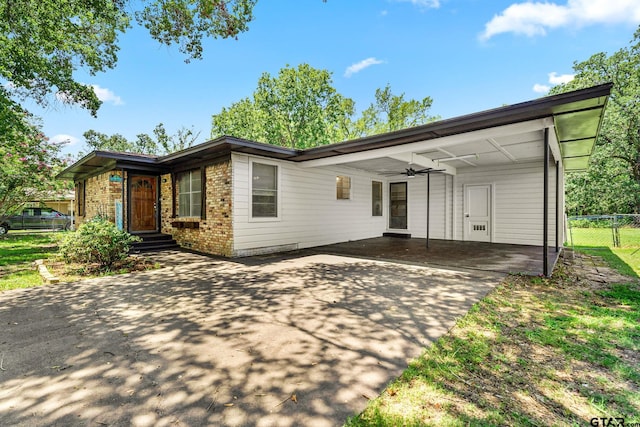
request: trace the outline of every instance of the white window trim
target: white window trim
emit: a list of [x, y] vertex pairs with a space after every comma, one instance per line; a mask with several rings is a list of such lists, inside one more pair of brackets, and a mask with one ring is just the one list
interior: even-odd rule
[[[198, 169], [192, 169], [188, 170], [178, 173], [178, 177], [176, 181], [178, 200], [176, 200], [177, 205], [177, 209], [176, 216], [178, 218], [192, 219], [196, 218], [197, 219], [201, 219], [201, 213], [195, 215], [191, 215], [192, 207], [190, 203], [189, 209], [190, 215], [183, 215], [185, 216], [180, 215], [180, 205], [179, 201], [180, 197], [180, 175], [183, 174], [190, 173], [190, 182], [192, 179], [191, 177], [194, 172], [201, 173], [201, 171], [198, 167]], [[201, 175], [200, 193], [199, 191], [201, 202], [202, 198], [203, 184], [202, 177]], [[195, 194], [192, 190], [187, 194]], [[191, 181], [190, 186], [191, 188]], [[202, 212], [202, 206], [201, 209]]]
[[[262, 222], [280, 222], [282, 219], [282, 197], [283, 193], [282, 188], [282, 164], [261, 158], [249, 158], [248, 179], [249, 186], [248, 191], [248, 201], [249, 213], [248, 222], [253, 222], [257, 223]], [[273, 217], [253, 217], [253, 167], [254, 163], [276, 166], [277, 185], [276, 192], [276, 199], [277, 216]]]

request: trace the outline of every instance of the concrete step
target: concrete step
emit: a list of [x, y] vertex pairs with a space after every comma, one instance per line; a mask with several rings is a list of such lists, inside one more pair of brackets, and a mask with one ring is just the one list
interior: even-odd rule
[[171, 235], [160, 233], [153, 233], [149, 234], [142, 234], [138, 235], [143, 241], [132, 244], [132, 251], [137, 253], [150, 251], [165, 250], [171, 250], [179, 248], [179, 246], [176, 241]]

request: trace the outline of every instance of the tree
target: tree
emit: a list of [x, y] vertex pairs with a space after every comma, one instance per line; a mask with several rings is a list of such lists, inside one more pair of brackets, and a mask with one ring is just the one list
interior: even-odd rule
[[93, 130], [89, 130], [83, 133], [83, 135], [86, 144], [93, 150], [98, 150], [122, 152], [134, 152], [145, 153], [144, 149], [141, 151], [134, 148], [134, 145], [123, 136], [119, 134], [114, 134], [110, 136]]
[[85, 143], [93, 150], [97, 150], [121, 152], [155, 155], [162, 155], [167, 154], [187, 148], [193, 145], [201, 133], [188, 128], [182, 127], [173, 135], [168, 135], [163, 123], [159, 123], [153, 130], [153, 137], [147, 134], [142, 133], [137, 135], [135, 140], [130, 141], [120, 134], [109, 135], [92, 130], [86, 131], [83, 135], [85, 139]]
[[31, 97], [41, 104], [46, 105], [51, 94], [55, 94], [64, 102], [82, 105], [95, 115], [101, 103], [90, 86], [75, 80], [74, 73], [80, 66], [92, 75], [113, 68], [117, 62], [118, 36], [126, 30], [133, 19], [148, 29], [151, 37], [166, 45], [177, 44], [188, 59], [200, 59], [203, 53], [202, 42], [203, 37], [225, 38], [234, 37], [247, 30], [256, 0], [115, 0], [93, 0], [89, 2], [42, 0], [36, 2], [27, 0], [0, 1], [0, 77], [7, 80], [15, 93]]
[[27, 201], [36, 200], [42, 196], [60, 188], [61, 184], [55, 181], [55, 175], [66, 162], [58, 158], [60, 146], [49, 141], [34, 122], [34, 118], [19, 107], [15, 102], [9, 99], [4, 90], [0, 86], [0, 220], [16, 212]]
[[575, 77], [571, 82], [555, 87], [551, 93], [559, 93], [609, 82], [613, 83], [612, 92], [607, 105], [604, 119], [591, 161], [587, 171], [569, 175], [567, 181], [567, 207], [569, 212], [575, 214], [626, 213], [640, 213], [640, 27], [634, 35], [631, 46], [621, 49], [610, 56], [604, 53], [597, 53], [584, 62], [574, 64]]
[[337, 125], [340, 119], [349, 118], [353, 113], [352, 104], [335, 90], [332, 84], [332, 80], [330, 71], [316, 69], [306, 64], [302, 64], [295, 68], [288, 66], [280, 70], [276, 78], [267, 73], [262, 73], [252, 99], [246, 98], [221, 111], [212, 118], [212, 136], [229, 135], [294, 148], [305, 148], [335, 142], [339, 132]]
[[242, 99], [212, 116], [212, 137], [227, 135], [298, 149], [308, 148], [426, 123], [435, 119], [427, 114], [433, 101], [428, 97], [420, 101], [404, 99], [404, 94], [394, 96], [389, 85], [376, 91], [376, 102], [364, 111], [359, 119], [355, 120], [355, 102], [339, 93], [334, 89], [330, 71], [316, 69], [305, 63], [296, 68], [284, 67], [275, 78], [265, 72], [258, 81], [258, 87], [251, 98]]
[[395, 96], [391, 91], [390, 85], [388, 84], [384, 89], [377, 89], [375, 93], [375, 103], [372, 103], [367, 109], [363, 111], [362, 115], [355, 123], [355, 132], [359, 136], [363, 136], [393, 131], [423, 124], [435, 121], [438, 117], [429, 115], [428, 113], [432, 105], [433, 101], [431, 97], [426, 97], [420, 101], [411, 99], [407, 101], [404, 98], [404, 93]]
[[183, 126], [177, 130], [177, 132], [173, 135], [168, 135], [164, 127], [163, 123], [160, 123], [154, 128], [153, 133], [156, 139], [158, 147], [157, 153], [164, 154], [168, 154], [188, 148], [195, 144], [201, 133], [200, 131], [196, 131], [192, 128], [187, 128]]

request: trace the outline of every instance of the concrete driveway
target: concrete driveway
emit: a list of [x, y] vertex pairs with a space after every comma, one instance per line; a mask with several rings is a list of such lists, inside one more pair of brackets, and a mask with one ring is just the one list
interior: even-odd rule
[[209, 425], [304, 426], [337, 426], [364, 408], [369, 397], [373, 398], [407, 366], [407, 362], [442, 334], [503, 277], [498, 274], [452, 271], [326, 255], [297, 256], [252, 265], [175, 252], [172, 266], [159, 270], [0, 293], [0, 425], [183, 426]]

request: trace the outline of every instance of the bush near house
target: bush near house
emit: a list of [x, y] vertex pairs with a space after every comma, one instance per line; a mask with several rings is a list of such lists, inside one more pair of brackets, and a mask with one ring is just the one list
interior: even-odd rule
[[140, 241], [141, 239], [117, 228], [116, 225], [101, 217], [97, 217], [84, 223], [78, 228], [77, 232], [66, 237], [60, 245], [60, 254], [66, 262], [74, 262], [86, 264], [98, 264], [101, 268], [110, 269], [116, 262], [124, 260], [128, 255], [133, 243]]

